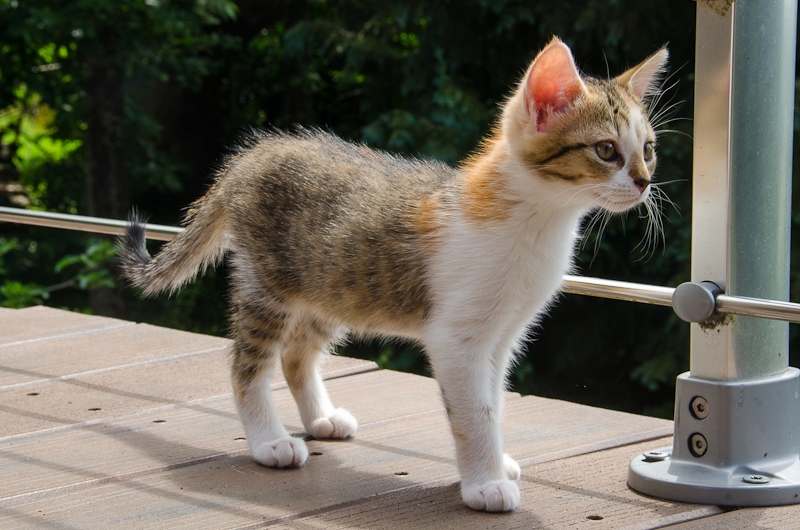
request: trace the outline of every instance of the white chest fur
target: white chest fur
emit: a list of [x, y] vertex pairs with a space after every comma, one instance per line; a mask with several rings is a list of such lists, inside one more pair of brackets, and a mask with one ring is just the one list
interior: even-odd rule
[[449, 332], [469, 341], [495, 343], [504, 336], [512, 335], [513, 342], [545, 308], [560, 284], [563, 276], [571, 267], [576, 229], [580, 213], [571, 209], [543, 209], [536, 211], [526, 204], [519, 204], [505, 222], [489, 225], [480, 225], [456, 216], [452, 217], [430, 270], [430, 280], [434, 302], [430, 322], [430, 326], [448, 326]]

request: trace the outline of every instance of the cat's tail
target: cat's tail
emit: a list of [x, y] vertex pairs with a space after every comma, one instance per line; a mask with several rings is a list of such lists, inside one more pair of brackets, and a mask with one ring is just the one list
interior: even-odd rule
[[126, 233], [118, 239], [117, 246], [123, 276], [129, 280], [131, 284], [142, 289], [144, 295], [148, 296], [167, 291], [171, 294], [195, 278], [198, 272], [204, 272], [209, 266], [213, 267], [221, 261], [225, 252], [223, 243], [228, 216], [224, 201], [218, 195], [218, 186], [214, 186], [207, 194], [192, 205], [184, 219], [185, 230], [165, 245], [155, 257], [151, 257], [145, 246], [146, 219], [135, 210], [131, 213]]

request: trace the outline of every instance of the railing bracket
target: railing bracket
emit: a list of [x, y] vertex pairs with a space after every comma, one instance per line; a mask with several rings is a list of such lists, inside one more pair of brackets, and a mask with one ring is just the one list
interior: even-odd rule
[[687, 322], [701, 322], [706, 320], [712, 316], [716, 309], [716, 296], [724, 292], [716, 283], [708, 281], [702, 282], [686, 282], [678, 286], [673, 293], [672, 298], [672, 306], [674, 311], [678, 317]]

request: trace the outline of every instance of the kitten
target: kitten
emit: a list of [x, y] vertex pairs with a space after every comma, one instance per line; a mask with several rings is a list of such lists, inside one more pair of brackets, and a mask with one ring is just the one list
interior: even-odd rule
[[302, 466], [309, 455], [304, 440], [290, 436], [277, 417], [268, 382], [280, 359], [285, 378], [296, 401], [307, 433], [316, 438], [347, 438], [356, 431], [357, 423], [348, 411], [332, 405], [316, 367], [319, 358], [347, 333], [403, 337], [422, 343], [438, 382], [455, 441], [463, 502], [475, 510], [508, 511], [518, 507], [520, 466], [504, 452], [500, 426], [506, 379], [515, 350], [553, 298], [571, 264], [580, 220], [594, 207], [618, 213], [647, 201], [656, 161], [654, 131], [647, 117], [647, 100], [656, 92], [668, 55], [665, 48], [614, 80], [601, 80], [580, 76], [568, 46], [555, 38], [538, 55], [505, 106], [493, 136], [458, 169], [433, 161], [410, 160], [347, 142], [321, 131], [257, 133], [227, 161], [209, 192], [187, 211], [184, 231], [152, 259], [145, 249], [143, 221], [135, 217], [119, 247], [124, 274], [147, 295], [176, 290], [229, 252], [232, 269], [232, 374], [234, 395], [254, 460], [268, 467]]

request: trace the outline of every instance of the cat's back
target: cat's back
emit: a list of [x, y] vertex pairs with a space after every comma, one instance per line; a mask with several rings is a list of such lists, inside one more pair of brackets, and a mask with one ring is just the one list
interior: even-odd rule
[[421, 200], [434, 190], [446, 188], [456, 177], [456, 170], [440, 162], [405, 158], [346, 141], [334, 135], [318, 130], [301, 130], [296, 133], [271, 132], [254, 134], [240, 151], [231, 158], [226, 170], [229, 190], [245, 205], [257, 200], [260, 207], [277, 208], [281, 214], [311, 210], [319, 211], [332, 210], [344, 215], [359, 213], [368, 217], [381, 213], [388, 214], [412, 206], [415, 201]]

